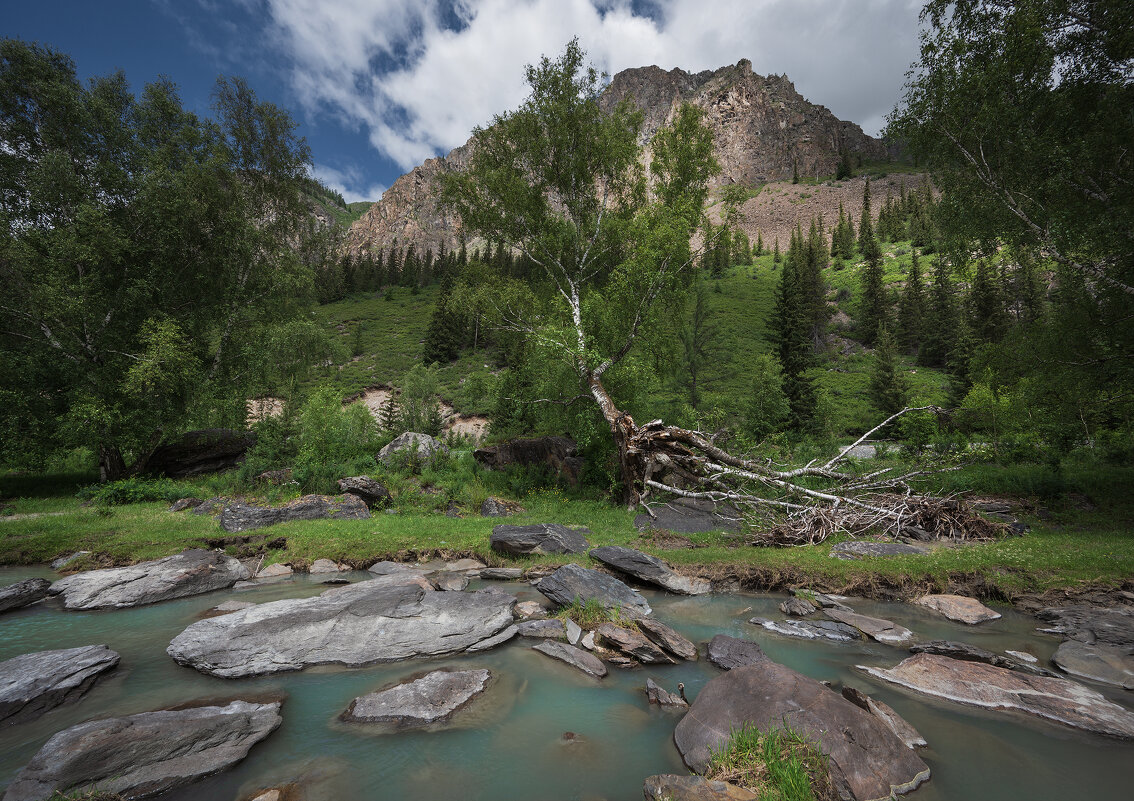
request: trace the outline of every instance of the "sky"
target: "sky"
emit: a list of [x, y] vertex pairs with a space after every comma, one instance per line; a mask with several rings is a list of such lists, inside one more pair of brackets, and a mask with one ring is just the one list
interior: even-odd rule
[[244, 76], [260, 97], [290, 110], [312, 150], [314, 175], [350, 200], [376, 200], [400, 174], [465, 142], [473, 129], [524, 100], [523, 67], [546, 55], [555, 58], [575, 35], [596, 67], [611, 74], [626, 68], [651, 65], [697, 72], [750, 59], [757, 74], [787, 74], [802, 95], [877, 136], [900, 95], [905, 74], [917, 56], [919, 0], [98, 0], [45, 0], [35, 3], [0, 0], [0, 35], [35, 41], [71, 55], [82, 79], [123, 69], [135, 92], [162, 74], [177, 83], [186, 107], [209, 115], [212, 89], [218, 74]]

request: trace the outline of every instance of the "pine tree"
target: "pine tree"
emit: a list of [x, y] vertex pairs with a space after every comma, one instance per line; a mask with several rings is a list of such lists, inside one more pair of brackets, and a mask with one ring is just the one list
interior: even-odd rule
[[815, 402], [815, 390], [805, 371], [812, 365], [813, 353], [810, 335], [810, 318], [807, 301], [797, 270], [800, 261], [799, 248], [789, 248], [788, 258], [784, 259], [777, 292], [773, 323], [780, 364], [783, 371], [783, 388], [788, 401], [792, 426], [797, 429], [803, 429], [813, 414]]
[[900, 301], [898, 325], [898, 339], [902, 350], [906, 353], [916, 354], [921, 344], [926, 305], [924, 287], [920, 272], [918, 252], [914, 247], [912, 254], [912, 260]]
[[842, 149], [836, 171], [836, 180], [844, 180], [853, 177], [853, 171], [848, 151]]
[[754, 257], [759, 257], [763, 255], [764, 251], [764, 247], [761, 233], [758, 229], [757, 240], [754, 252]]
[[978, 341], [989, 343], [999, 342], [1006, 331], [1008, 321], [1001, 289], [992, 267], [987, 259], [982, 259], [977, 264], [966, 302], [969, 327]]
[[870, 183], [868, 178], [864, 187], [862, 216], [859, 227], [858, 244], [859, 251], [866, 261], [881, 260], [881, 251], [874, 234], [872, 218]]
[[883, 282], [883, 270], [880, 258], [869, 258], [860, 276], [860, 296], [858, 316], [858, 329], [859, 339], [868, 346], [872, 346], [876, 341], [882, 327], [889, 327], [889, 306]]
[[391, 434], [398, 434], [402, 432], [402, 417], [400, 405], [395, 395], [392, 393], [380, 407], [377, 417], [379, 427], [383, 432]]
[[869, 392], [872, 402], [882, 413], [888, 415], [898, 412], [906, 405], [909, 394], [909, 384], [906, 376], [901, 373], [894, 338], [887, 327], [883, 326], [879, 330], [870, 379]]
[[938, 258], [934, 264], [933, 279], [926, 311], [926, 322], [923, 328], [922, 343], [919, 353], [919, 362], [925, 366], [945, 367], [956, 342], [959, 321], [955, 302], [953, 285], [948, 273], [947, 265], [943, 259]]
[[415, 251], [415, 246], [411, 243], [406, 249], [398, 282], [401, 286], [410, 287], [415, 287], [418, 285], [419, 273], [419, 261]]
[[789, 420], [791, 415], [791, 408], [784, 390], [784, 379], [783, 372], [775, 357], [770, 354], [762, 354], [757, 356], [752, 366], [752, 389], [745, 411], [743, 424], [746, 432], [757, 442], [761, 441], [771, 434], [781, 431]]
[[423, 348], [423, 360], [426, 364], [435, 363], [445, 364], [452, 361], [457, 357], [463, 333], [460, 318], [447, 307], [455, 281], [453, 275], [448, 271], [443, 276]]
[[779, 246], [778, 237], [776, 237], [774, 246], [773, 257], [773, 264], [779, 264], [782, 259]]
[[822, 220], [813, 218], [805, 244], [799, 231], [799, 243], [803, 251], [801, 278], [802, 287], [805, 295], [806, 310], [810, 327], [809, 334], [813, 349], [817, 352], [821, 350], [823, 345], [823, 336], [829, 316], [826, 300], [826, 284], [823, 278], [823, 272], [829, 264], [828, 249], [822, 230]]
[[401, 272], [401, 254], [395, 243], [390, 249], [387, 260], [385, 281], [390, 285], [397, 283]]

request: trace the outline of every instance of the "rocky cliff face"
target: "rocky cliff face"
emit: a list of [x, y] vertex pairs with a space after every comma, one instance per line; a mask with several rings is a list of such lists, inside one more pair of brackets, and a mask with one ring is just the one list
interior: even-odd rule
[[[643, 141], [647, 145], [657, 130], [671, 120], [681, 104], [689, 101], [705, 110], [707, 123], [713, 131], [722, 172], [714, 180], [715, 185], [754, 185], [790, 177], [795, 166], [802, 175], [833, 175], [842, 149], [868, 160], [883, 159], [888, 154], [884, 145], [866, 134], [853, 122], [838, 120], [827, 108], [807, 102], [784, 75], [764, 77], [753, 73], [749, 60], [742, 60], [734, 66], [693, 74], [677, 69], [666, 71], [654, 66], [626, 70], [617, 74], [599, 102], [608, 109], [627, 98], [644, 112]], [[443, 158], [430, 159], [399, 178], [370, 210], [351, 227], [346, 244], [353, 254], [374, 253], [395, 242], [402, 247], [412, 243], [421, 251], [430, 246], [437, 252], [442, 242], [453, 248], [459, 235], [459, 221], [438, 209], [438, 175], [445, 168], [459, 168], [468, 162], [470, 148], [466, 143]]]

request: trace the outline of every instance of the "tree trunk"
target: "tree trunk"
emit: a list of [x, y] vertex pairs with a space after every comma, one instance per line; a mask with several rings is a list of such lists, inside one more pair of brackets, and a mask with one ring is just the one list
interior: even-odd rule
[[100, 482], [116, 481], [126, 475], [126, 468], [123, 457], [117, 446], [111, 445], [98, 445], [98, 458]]
[[620, 471], [623, 483], [623, 502], [629, 510], [637, 507], [640, 496], [641, 462], [637, 449], [632, 446], [638, 429], [631, 417], [617, 409], [598, 377], [588, 376], [589, 388], [610, 428], [618, 453]]

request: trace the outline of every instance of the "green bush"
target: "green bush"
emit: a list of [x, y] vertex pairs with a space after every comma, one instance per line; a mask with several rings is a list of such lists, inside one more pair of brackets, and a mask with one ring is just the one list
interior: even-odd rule
[[705, 774], [707, 778], [730, 782], [744, 787], [757, 794], [760, 801], [813, 801], [835, 797], [831, 789], [826, 756], [807, 737], [790, 729], [763, 732], [746, 723], [741, 729], [733, 730], [726, 744], [712, 754]]
[[82, 500], [92, 502], [97, 507], [159, 501], [171, 503], [190, 492], [184, 484], [167, 478], [152, 478], [132, 477], [127, 479], [101, 484], [94, 484], [81, 488], [76, 495]]

